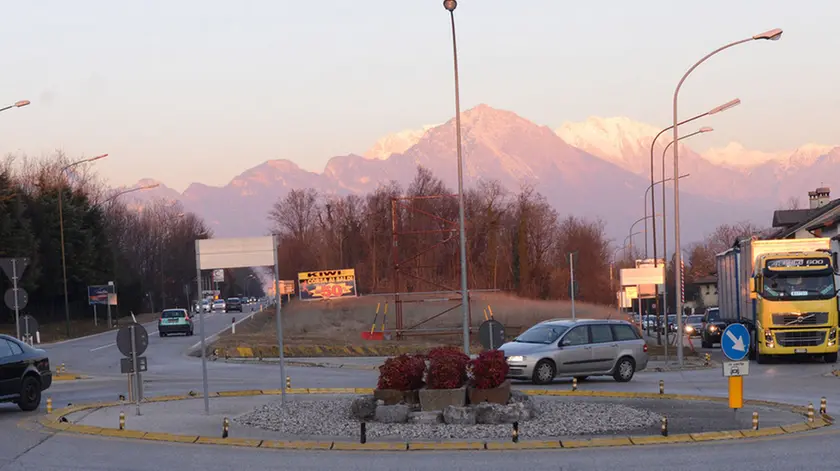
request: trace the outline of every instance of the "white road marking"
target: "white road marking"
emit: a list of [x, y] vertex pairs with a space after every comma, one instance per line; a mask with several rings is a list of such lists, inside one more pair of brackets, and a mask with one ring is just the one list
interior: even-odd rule
[[[116, 346], [116, 342], [97, 347], [93, 348], [88, 351], [92, 352], [100, 350], [111, 347]], [[159, 331], [153, 331], [147, 335], [150, 337], [156, 335], [158, 335]]]

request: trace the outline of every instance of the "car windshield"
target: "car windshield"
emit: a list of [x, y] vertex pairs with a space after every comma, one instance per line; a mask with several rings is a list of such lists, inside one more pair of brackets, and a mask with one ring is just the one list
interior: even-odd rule
[[787, 299], [785, 300], [795, 299], [800, 300], [829, 299], [835, 296], [834, 276], [829, 273], [808, 274], [802, 273], [781, 273], [768, 271], [764, 277], [762, 296], [767, 299], [776, 300]]
[[668, 322], [676, 322], [676, 315], [668, 315], [667, 318]]
[[186, 313], [184, 311], [180, 310], [165, 310], [162, 314], [161, 318], [173, 318], [186, 317]]
[[701, 315], [692, 315], [687, 317], [686, 322], [689, 323], [698, 323], [702, 322], [703, 316]]
[[214, 304], [219, 305], [219, 304], [223, 304], [225, 302], [222, 300], [218, 300], [214, 301]]
[[525, 343], [550, 344], [558, 340], [558, 339], [568, 328], [568, 326], [558, 325], [536, 325], [517, 337], [513, 342]]

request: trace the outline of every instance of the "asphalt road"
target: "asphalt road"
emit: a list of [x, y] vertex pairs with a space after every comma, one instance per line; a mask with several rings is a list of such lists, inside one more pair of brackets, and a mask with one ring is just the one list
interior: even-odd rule
[[[291, 452], [143, 442], [74, 435], [48, 435], [32, 422], [39, 412], [27, 414], [10, 405], [0, 405], [0, 470], [156, 470], [163, 466], [186, 470], [273, 469], [316, 470], [331, 469], [353, 470], [428, 469], [453, 469], [495, 469], [515, 467], [569, 471], [586, 469], [661, 470], [729, 470], [735, 462], [739, 471], [809, 470], [836, 469], [834, 445], [840, 435], [831, 428], [792, 438], [778, 438], [680, 446], [522, 452], [432, 453], [389, 453]], [[125, 378], [119, 374], [119, 353], [113, 344], [114, 332], [45, 347], [54, 364], [64, 362], [69, 370], [90, 375], [93, 379], [55, 383], [48, 393], [56, 407], [76, 403], [115, 399], [126, 390]], [[830, 412], [840, 410], [839, 378], [829, 375], [833, 367], [817, 361], [763, 365], [751, 364], [750, 376], [745, 381], [745, 395], [750, 398], [818, 405], [820, 396], [827, 396]], [[150, 345], [146, 353], [149, 363], [145, 390], [148, 395], [182, 394], [190, 390], [201, 391], [201, 360], [186, 356], [186, 350], [200, 340], [198, 336], [160, 338], [150, 327]], [[579, 384], [580, 389], [658, 392], [658, 380], [664, 379], [666, 392], [725, 396], [726, 384], [719, 369], [710, 370], [638, 373], [632, 382], [622, 385], [608, 379], [595, 379]], [[277, 364], [237, 364], [218, 361], [207, 363], [211, 391], [258, 388], [278, 388], [284, 383]], [[372, 387], [376, 380], [376, 371], [287, 367], [294, 387]], [[205, 317], [207, 336], [229, 327], [232, 314], [212, 314]], [[559, 380], [549, 388], [569, 389], [569, 381]]]

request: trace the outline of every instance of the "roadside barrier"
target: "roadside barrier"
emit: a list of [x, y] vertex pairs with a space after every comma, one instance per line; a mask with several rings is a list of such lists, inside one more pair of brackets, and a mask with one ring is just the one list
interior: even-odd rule
[[366, 422], [362, 421], [360, 424], [360, 443], [364, 445], [367, 441], [366, 432]]
[[809, 402], [807, 408], [807, 419], [808, 423], [813, 423], [814, 421], [814, 408], [813, 403]]
[[46, 403], [46, 409], [48, 414], [51, 413], [52, 413], [53, 409], [52, 399], [51, 398], [47, 398]]
[[664, 380], [659, 380], [659, 393], [660, 395], [664, 395]]
[[827, 414], [827, 399], [823, 396], [820, 401], [820, 409], [819, 411], [821, 415], [823, 415]]
[[755, 431], [759, 430], [759, 413], [755, 410], [752, 415], [752, 429]]
[[514, 422], [512, 428], [512, 440], [515, 444], [519, 442], [519, 427], [518, 422]]
[[577, 391], [577, 383], [578, 381], [576, 377], [573, 377], [572, 382], [572, 391]]
[[661, 419], [661, 434], [664, 438], [668, 436], [668, 422], [667, 417], [663, 416]]
[[124, 412], [121, 411], [119, 415], [119, 430], [124, 430], [125, 428], [125, 416]]
[[229, 419], [225, 416], [223, 420], [222, 433], [222, 438], [228, 438], [229, 434]]

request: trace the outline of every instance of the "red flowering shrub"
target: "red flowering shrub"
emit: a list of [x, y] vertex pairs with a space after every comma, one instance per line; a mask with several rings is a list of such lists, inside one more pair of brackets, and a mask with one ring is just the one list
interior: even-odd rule
[[387, 389], [405, 391], [415, 390], [421, 388], [423, 384], [423, 377], [426, 367], [425, 361], [423, 357], [418, 355], [410, 355], [405, 354], [387, 359], [383, 365], [379, 367], [380, 373], [377, 389]]
[[450, 347], [440, 347], [431, 350], [428, 355], [429, 363], [430, 361], [427, 383], [427, 387], [431, 389], [455, 389], [464, 385], [467, 378], [466, 368], [470, 358], [465, 354], [456, 348]]
[[479, 357], [470, 361], [470, 366], [472, 370], [473, 380], [474, 386], [478, 389], [491, 389], [500, 386], [505, 380], [508, 373], [509, 367], [502, 352], [498, 350], [491, 350], [480, 353]]

